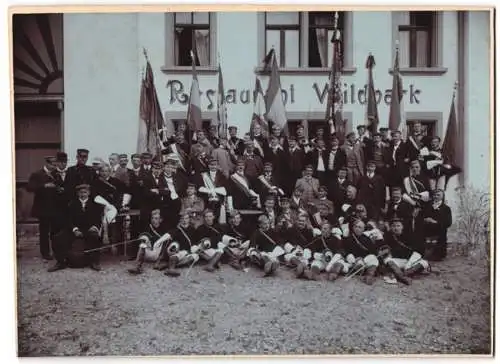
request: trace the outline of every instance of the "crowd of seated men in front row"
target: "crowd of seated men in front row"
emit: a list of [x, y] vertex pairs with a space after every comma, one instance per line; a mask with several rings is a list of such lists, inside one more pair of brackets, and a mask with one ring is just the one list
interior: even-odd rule
[[[353, 133], [348, 134], [343, 146], [335, 135], [325, 136], [322, 130], [311, 140], [304, 140], [299, 127], [297, 135], [284, 138], [277, 129], [268, 139], [262, 136], [258, 127], [242, 139], [237, 138], [235, 128], [229, 128], [230, 138], [221, 139], [210, 133], [198, 132], [197, 141], [190, 146], [185, 141], [184, 130], [180, 129], [172, 140], [166, 142], [161, 155], [153, 157], [150, 153], [132, 155], [132, 168], [128, 168], [128, 155], [111, 154], [108, 163], [95, 159], [91, 167], [87, 165], [89, 150], [77, 149], [77, 165], [67, 168], [67, 154], [62, 152], [47, 158], [45, 166], [30, 177], [28, 189], [35, 193], [33, 212], [40, 222], [40, 249], [44, 259], [52, 259], [50, 244], [57, 263], [48, 271], [87, 266], [99, 271], [103, 241], [122, 246], [125, 240], [134, 262], [128, 273], [141, 274], [145, 260], [154, 262], [154, 268], [172, 276], [179, 276], [179, 267], [190, 267], [200, 261], [206, 261], [205, 270], [214, 271], [225, 261], [237, 270], [250, 264], [263, 269], [266, 276], [272, 275], [281, 264], [294, 268], [297, 277], [316, 280], [323, 271], [331, 281], [343, 274], [359, 274], [370, 285], [381, 268], [388, 270], [399, 281], [409, 285], [411, 276], [430, 270], [429, 260], [441, 260], [446, 257], [447, 231], [452, 221], [450, 208], [445, 204], [442, 180], [455, 167], [442, 164], [438, 137], [428, 141], [417, 133], [419, 128], [415, 125], [413, 134], [404, 142], [399, 131], [392, 131], [390, 140], [383, 134], [367, 135], [361, 126], [358, 137]], [[131, 236], [124, 236], [122, 226], [132, 219]]]

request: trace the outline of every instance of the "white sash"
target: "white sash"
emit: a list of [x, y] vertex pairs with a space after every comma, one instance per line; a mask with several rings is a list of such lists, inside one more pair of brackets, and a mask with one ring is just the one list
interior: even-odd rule
[[176, 155], [179, 161], [179, 164], [181, 168], [185, 171], [186, 171], [185, 166], [184, 168], [182, 157], [178, 151], [176, 146], [174, 142], [173, 144], [170, 145], [173, 153]]
[[264, 186], [270, 190], [274, 190], [278, 192], [281, 196], [284, 196], [284, 191], [280, 188], [276, 186], [271, 185], [267, 179], [262, 175], [258, 177], [258, 179], [259, 181], [264, 184]]

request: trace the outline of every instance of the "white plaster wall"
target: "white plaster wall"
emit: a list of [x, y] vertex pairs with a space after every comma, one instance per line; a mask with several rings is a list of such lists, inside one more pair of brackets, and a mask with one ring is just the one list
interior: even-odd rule
[[64, 82], [65, 86], [64, 137], [64, 149], [68, 153], [70, 160], [74, 160], [77, 148], [86, 147], [90, 150], [90, 158], [98, 156], [105, 157], [112, 152], [127, 152], [136, 147], [137, 133], [139, 89], [137, 73], [138, 67], [138, 56], [136, 51], [137, 37], [137, 14], [64, 14]]

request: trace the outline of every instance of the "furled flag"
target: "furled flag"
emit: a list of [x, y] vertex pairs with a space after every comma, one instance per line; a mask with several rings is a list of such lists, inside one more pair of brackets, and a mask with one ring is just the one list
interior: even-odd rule
[[265, 138], [268, 136], [270, 132], [267, 121], [265, 120], [264, 115], [266, 111], [266, 107], [265, 102], [263, 91], [260, 80], [256, 77], [255, 89], [253, 95], [254, 108], [250, 128], [250, 133], [253, 134], [253, 127], [256, 123], [261, 126], [262, 134]]
[[444, 163], [455, 167], [459, 166], [459, 155], [458, 157], [459, 148], [457, 148], [458, 138], [458, 129], [456, 112], [455, 103], [455, 92], [454, 90], [447, 126], [446, 133], [443, 141], [442, 150], [442, 154]]
[[279, 126], [286, 134], [287, 130], [287, 120], [284, 102], [282, 96], [279, 69], [274, 49], [271, 49], [270, 54], [272, 58], [272, 63], [271, 74], [265, 96], [266, 106], [266, 119], [274, 124]]
[[218, 84], [218, 89], [217, 102], [218, 108], [217, 112], [218, 118], [218, 128], [219, 138], [227, 138], [227, 108], [225, 100], [225, 96], [223, 84], [223, 80], [221, 67], [219, 63], [218, 70], [219, 75]]
[[370, 52], [366, 62], [366, 67], [368, 70], [368, 83], [367, 106], [366, 111], [367, 129], [372, 135], [377, 132], [378, 128], [379, 120], [377, 106], [376, 96], [373, 77], [373, 68], [375, 65], [375, 61], [373, 56]]
[[189, 129], [193, 134], [193, 139], [196, 140], [196, 132], [202, 130], [202, 121], [201, 106], [200, 91], [199, 84], [196, 71], [195, 58], [193, 51], [191, 51], [192, 65], [192, 81], [190, 93], [188, 110], [187, 119], [187, 124]]
[[390, 131], [400, 130], [403, 128], [402, 123], [401, 102], [403, 97], [403, 90], [402, 79], [399, 72], [399, 49], [396, 45], [396, 52], [393, 70], [393, 81], [391, 95], [391, 101], [389, 113], [389, 119], [388, 126]]
[[140, 119], [137, 149], [138, 153], [148, 152], [159, 156], [162, 145], [160, 138], [160, 131], [163, 131], [165, 139], [173, 134], [173, 125], [165, 125], [158, 97], [154, 83], [153, 71], [145, 50], [144, 53], [147, 62], [145, 75], [141, 82], [140, 105]]
[[342, 113], [343, 105], [341, 86], [342, 85], [341, 78], [342, 65], [341, 58], [341, 31], [337, 28], [338, 20], [338, 13], [336, 11], [334, 21], [334, 33], [331, 40], [332, 46], [332, 63], [329, 78], [328, 96], [325, 117], [326, 127], [330, 134], [335, 134], [339, 140], [342, 145], [345, 137], [345, 124]]

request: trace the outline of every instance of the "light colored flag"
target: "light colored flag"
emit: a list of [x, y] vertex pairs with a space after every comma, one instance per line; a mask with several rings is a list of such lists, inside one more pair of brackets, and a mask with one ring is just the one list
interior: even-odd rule
[[264, 95], [261, 83], [258, 77], [256, 77], [256, 81], [255, 86], [253, 97], [254, 106], [252, 118], [250, 128], [250, 133], [253, 134], [253, 127], [255, 123], [261, 126], [262, 133], [266, 138], [270, 132], [267, 121], [265, 119], [264, 115], [266, 111], [266, 106], [265, 102]]
[[266, 119], [274, 124], [278, 125], [282, 130], [287, 131], [287, 120], [285, 107], [282, 96], [279, 69], [274, 49], [272, 49], [272, 65], [271, 74], [265, 96], [267, 114], [266, 112]]

